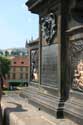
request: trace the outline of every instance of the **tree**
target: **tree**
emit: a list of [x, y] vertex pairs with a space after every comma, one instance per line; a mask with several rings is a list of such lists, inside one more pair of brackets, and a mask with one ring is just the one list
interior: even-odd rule
[[14, 56], [14, 51], [12, 49], [11, 54], [11, 56]]
[[16, 50], [12, 50], [11, 53], [12, 56], [16, 56], [20, 55], [20, 53], [18, 49], [14, 49]]
[[10, 67], [10, 60], [5, 57], [0, 56], [0, 75], [3, 77], [7, 76], [5, 75], [9, 73]]
[[6, 49], [5, 54], [5, 56], [9, 56], [9, 53]]
[[0, 51], [0, 55], [3, 55], [3, 53], [4, 52]]

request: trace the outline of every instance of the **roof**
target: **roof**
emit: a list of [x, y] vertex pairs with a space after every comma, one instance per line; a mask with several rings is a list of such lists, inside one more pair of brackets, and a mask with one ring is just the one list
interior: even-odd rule
[[14, 57], [10, 59], [11, 61], [11, 66], [15, 66], [13, 67], [17, 66], [15, 67], [20, 66], [22, 67], [27, 66], [28, 68], [29, 64], [29, 57], [27, 56], [18, 56]]
[[28, 48], [34, 46], [38, 48], [40, 39], [38, 38], [34, 40], [31, 40], [27, 43], [26, 48]]
[[33, 45], [31, 44], [39, 43], [40, 39], [38, 37], [37, 39], [30, 41], [29, 41], [28, 45]]

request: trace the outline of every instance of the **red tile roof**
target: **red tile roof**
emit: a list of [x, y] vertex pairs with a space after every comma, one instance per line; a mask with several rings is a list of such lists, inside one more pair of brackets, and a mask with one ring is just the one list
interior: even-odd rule
[[29, 66], [29, 57], [27, 56], [18, 56], [11, 58], [11, 66]]

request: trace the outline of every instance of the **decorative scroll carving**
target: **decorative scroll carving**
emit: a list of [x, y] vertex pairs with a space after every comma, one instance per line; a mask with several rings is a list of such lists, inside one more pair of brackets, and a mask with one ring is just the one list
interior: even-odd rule
[[54, 37], [56, 34], [56, 18], [54, 14], [52, 13], [49, 14], [49, 15], [43, 18], [41, 18], [41, 25], [42, 29], [41, 27], [42, 34], [42, 38], [45, 39], [48, 44], [51, 44], [53, 41]]
[[72, 54], [73, 56], [77, 55], [81, 52], [83, 51], [83, 41], [81, 40], [80, 40], [76, 42], [72, 42]]

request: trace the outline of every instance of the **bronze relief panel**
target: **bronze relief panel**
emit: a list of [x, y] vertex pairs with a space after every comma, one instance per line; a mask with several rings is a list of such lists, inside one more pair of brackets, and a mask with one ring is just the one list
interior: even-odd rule
[[39, 80], [39, 49], [32, 49], [30, 53], [32, 54], [30, 54], [31, 58], [30, 61], [31, 59], [30, 63], [31, 61], [30, 68], [31, 66], [30, 77], [30, 81], [38, 82]]
[[71, 68], [71, 75], [72, 89], [77, 90], [83, 92], [83, 40], [82, 36], [83, 38], [83, 33], [79, 33], [77, 34], [76, 34], [70, 37], [70, 44], [69, 42], [70, 45], [69, 50], [71, 50], [70, 55], [71, 53], [71, 64], [70, 62]]
[[41, 18], [41, 27], [42, 37], [42, 41], [44, 42], [41, 42], [45, 44], [43, 45], [49, 45], [53, 43], [54, 41], [55, 35], [56, 37], [57, 29], [56, 31], [57, 25], [57, 19], [55, 14], [51, 13], [46, 16]]
[[70, 2], [72, 2], [72, 3], [70, 7], [70, 19], [68, 23], [69, 27], [69, 48], [68, 52], [69, 50], [70, 65], [71, 75], [70, 73], [71, 78], [70, 79], [72, 80], [70, 80], [72, 88], [73, 89], [78, 91], [83, 92], [83, 0], [75, 0]]

